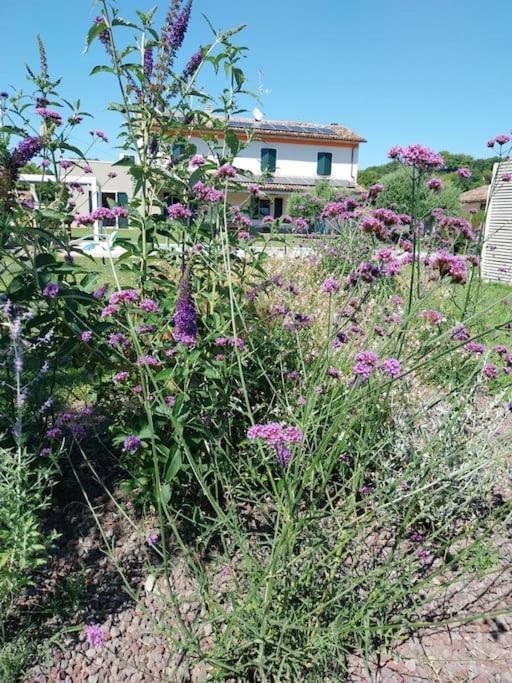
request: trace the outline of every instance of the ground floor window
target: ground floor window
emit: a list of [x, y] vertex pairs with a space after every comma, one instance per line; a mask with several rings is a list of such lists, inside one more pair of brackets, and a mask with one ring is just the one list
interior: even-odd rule
[[[128, 195], [124, 192], [101, 192], [101, 206], [104, 208], [111, 208], [114, 206], [128, 206]], [[117, 218], [103, 220], [103, 226], [107, 227], [128, 228], [128, 218], [124, 217], [115, 217]]]
[[259, 217], [262, 218], [266, 217], [271, 215], [271, 204], [270, 200], [266, 199], [259, 199], [258, 205], [258, 209]]

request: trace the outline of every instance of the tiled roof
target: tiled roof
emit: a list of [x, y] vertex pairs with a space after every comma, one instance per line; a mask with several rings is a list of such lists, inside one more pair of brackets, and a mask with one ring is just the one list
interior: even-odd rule
[[484, 185], [462, 193], [459, 197], [460, 201], [468, 203], [473, 202], [486, 202], [489, 188], [489, 185]]
[[245, 184], [256, 183], [261, 190], [265, 191], [298, 192], [302, 190], [311, 189], [321, 182], [326, 183], [337, 189], [349, 189], [356, 192], [362, 191], [360, 187], [354, 184], [344, 180], [335, 180], [327, 178], [316, 178], [306, 177], [286, 176], [255, 178], [253, 177], [249, 179], [239, 175], [236, 180], [243, 185]]
[[260, 121], [249, 118], [236, 118], [229, 121], [229, 127], [236, 129], [245, 129], [269, 136], [278, 136], [311, 138], [352, 142], [359, 143], [367, 141], [364, 138], [350, 129], [337, 123], [325, 124], [321, 124], [281, 120], [276, 120], [264, 119]]

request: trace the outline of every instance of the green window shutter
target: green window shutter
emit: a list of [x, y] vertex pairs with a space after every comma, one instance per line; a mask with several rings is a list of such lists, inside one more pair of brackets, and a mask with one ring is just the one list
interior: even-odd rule
[[326, 176], [331, 175], [332, 163], [332, 153], [319, 152], [317, 158], [317, 175]]
[[176, 143], [173, 145], [172, 152], [172, 159], [177, 161], [181, 160], [185, 153], [185, 144], [181, 143]]
[[261, 172], [268, 172], [272, 173], [276, 171], [277, 150], [270, 148], [261, 148]]
[[[118, 192], [117, 195], [118, 205], [126, 207], [128, 204], [128, 197], [127, 193], [123, 192]], [[118, 228], [128, 228], [128, 217], [118, 217]]]

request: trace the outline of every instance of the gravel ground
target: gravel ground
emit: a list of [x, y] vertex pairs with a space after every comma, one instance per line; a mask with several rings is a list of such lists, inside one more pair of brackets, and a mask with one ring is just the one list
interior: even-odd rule
[[[103, 553], [101, 536], [88, 507], [82, 503], [74, 502], [54, 511], [51, 523], [62, 532], [55, 561], [34, 592], [26, 595], [22, 609], [31, 610], [78, 576], [83, 584], [76, 609], [70, 607], [43, 624], [41, 630], [40, 656], [23, 678], [21, 683], [51, 683], [55, 681], [95, 683], [138, 682], [198, 683], [209, 680], [207, 666], [189, 655], [185, 656], [158, 628], [157, 624], [164, 625], [169, 633], [179, 634], [169, 603], [166, 581], [154, 571], [160, 560], [146, 538], [157, 529], [149, 520], [143, 529], [130, 508], [122, 516], [110, 500], [97, 496], [93, 501], [106, 538], [114, 547], [114, 563]], [[490, 613], [495, 616], [486, 620], [479, 619], [465, 625], [423, 630], [368, 665], [358, 656], [351, 657], [349, 682], [375, 681], [410, 683], [424, 681], [444, 683], [512, 683], [512, 617], [501, 616], [504, 611], [512, 611], [512, 528], [499, 541], [500, 570], [464, 586], [453, 587], [444, 597], [443, 605], [453, 615]], [[184, 564], [170, 545], [172, 558], [170, 581], [179, 597], [179, 613], [184, 622], [193, 626], [201, 647], [207, 649], [212, 645], [210, 624], [205, 621], [194, 584]], [[100, 626], [106, 641], [101, 648], [91, 647], [86, 641], [83, 628], [86, 623]], [[116, 561], [122, 567], [127, 579], [139, 596], [138, 605], [126, 592], [116, 567]], [[230, 577], [221, 571], [214, 577], [219, 594]], [[503, 481], [502, 498], [511, 498], [510, 482]], [[59, 634], [60, 647], [50, 644], [51, 634]]]

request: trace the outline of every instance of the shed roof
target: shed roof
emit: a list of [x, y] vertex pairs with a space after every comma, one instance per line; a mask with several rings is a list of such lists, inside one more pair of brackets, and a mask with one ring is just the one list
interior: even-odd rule
[[462, 193], [461, 193], [459, 197], [460, 201], [465, 203], [480, 202], [486, 202], [489, 188], [489, 185], [484, 185]]

